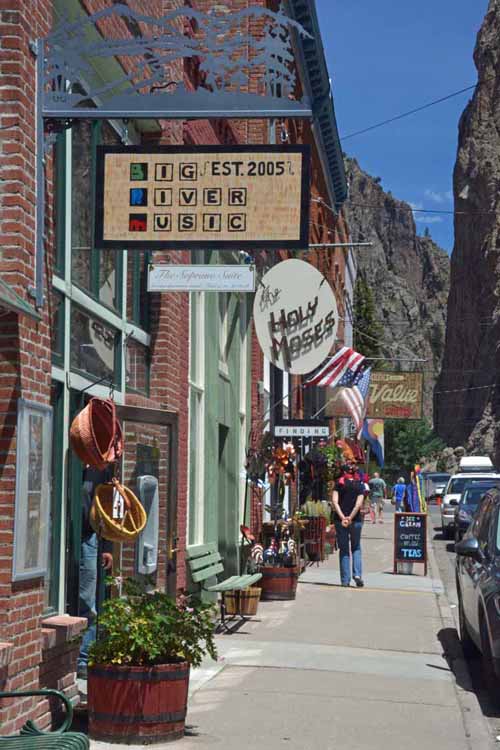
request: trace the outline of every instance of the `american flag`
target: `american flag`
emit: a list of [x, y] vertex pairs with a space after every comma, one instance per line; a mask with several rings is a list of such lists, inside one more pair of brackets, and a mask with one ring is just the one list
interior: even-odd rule
[[365, 357], [352, 349], [348, 347], [343, 347], [338, 351], [313, 376], [306, 380], [304, 385], [309, 386], [313, 385], [332, 388], [342, 385], [346, 387], [350, 387], [354, 381], [356, 375], [365, 361]]
[[371, 371], [371, 367], [366, 367], [357, 372], [350, 386], [343, 389], [341, 395], [348, 408], [356, 427], [358, 439], [362, 431], [368, 400]]

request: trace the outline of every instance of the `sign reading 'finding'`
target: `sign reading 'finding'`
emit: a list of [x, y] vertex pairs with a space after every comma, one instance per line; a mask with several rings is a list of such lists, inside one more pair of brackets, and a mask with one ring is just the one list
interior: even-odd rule
[[98, 162], [96, 196], [96, 246], [104, 248], [187, 248], [191, 249], [259, 247], [304, 248], [308, 243], [309, 173], [310, 150], [308, 146], [220, 146], [191, 148], [177, 147], [104, 147], [98, 147]]

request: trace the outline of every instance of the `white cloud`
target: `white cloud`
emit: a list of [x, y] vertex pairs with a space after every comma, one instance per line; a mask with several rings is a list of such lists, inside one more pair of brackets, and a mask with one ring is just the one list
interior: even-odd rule
[[444, 219], [440, 216], [436, 215], [414, 214], [414, 219], [416, 223], [432, 224], [441, 223]]
[[423, 208], [423, 204], [419, 202], [409, 202], [410, 207], [415, 210], [422, 210]]
[[452, 191], [445, 191], [441, 192], [430, 189], [425, 189], [424, 194], [425, 198], [435, 203], [440, 204], [447, 204], [453, 201], [453, 195]]

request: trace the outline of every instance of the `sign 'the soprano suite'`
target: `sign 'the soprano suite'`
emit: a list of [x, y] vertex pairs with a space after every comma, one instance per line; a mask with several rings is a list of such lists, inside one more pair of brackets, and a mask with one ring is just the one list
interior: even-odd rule
[[253, 312], [256, 330], [259, 342], [264, 354], [276, 367], [294, 374], [302, 374], [310, 372], [320, 365], [330, 352], [334, 344], [338, 326], [338, 313], [334, 293], [327, 281], [319, 271], [310, 264], [301, 260], [291, 259], [277, 264], [262, 278], [255, 296]]

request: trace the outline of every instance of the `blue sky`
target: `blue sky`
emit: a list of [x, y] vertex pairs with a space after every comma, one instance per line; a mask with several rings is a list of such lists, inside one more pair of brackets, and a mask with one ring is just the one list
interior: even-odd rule
[[[472, 56], [477, 34], [487, 9], [488, 0], [422, 0], [418, 3], [405, 0], [316, 0], [325, 51], [332, 80], [336, 114], [341, 137], [475, 83], [477, 75]], [[459, 118], [470, 97], [472, 91], [398, 122], [345, 141], [343, 147], [347, 154], [357, 158], [362, 168], [374, 176], [380, 176], [384, 189], [420, 208], [452, 209], [452, 176], [457, 146], [457, 129]], [[453, 245], [453, 216], [415, 215], [419, 234], [428, 226], [435, 241], [450, 252]]]

